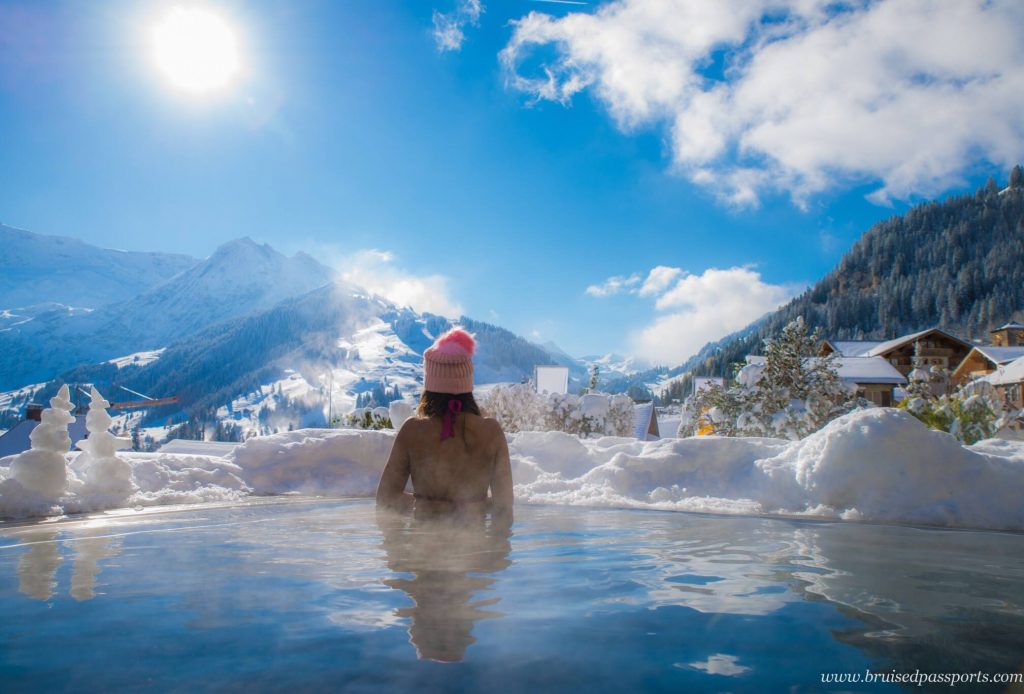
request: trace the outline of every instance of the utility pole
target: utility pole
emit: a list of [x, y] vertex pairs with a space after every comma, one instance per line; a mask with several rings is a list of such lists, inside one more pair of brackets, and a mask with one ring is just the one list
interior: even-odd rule
[[329, 415], [328, 420], [329, 428], [333, 428], [333, 367], [330, 372], [329, 399]]

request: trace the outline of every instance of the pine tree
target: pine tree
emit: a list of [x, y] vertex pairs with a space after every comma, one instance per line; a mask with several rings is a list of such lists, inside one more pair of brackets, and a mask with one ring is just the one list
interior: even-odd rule
[[1009, 187], [1012, 189], [1019, 189], [1024, 188], [1024, 168], [1019, 164], [1012, 168], [1009, 178]]

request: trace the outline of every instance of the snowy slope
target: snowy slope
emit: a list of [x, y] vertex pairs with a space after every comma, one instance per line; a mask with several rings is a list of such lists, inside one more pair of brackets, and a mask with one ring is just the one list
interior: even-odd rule
[[[181, 399], [179, 417], [195, 411], [209, 412], [247, 432], [270, 432], [291, 427], [324, 425], [332, 414], [335, 418], [352, 410], [359, 396], [380, 389], [414, 400], [422, 390], [422, 353], [437, 336], [454, 325], [449, 319], [404, 308], [352, 286], [341, 283], [328, 285], [248, 315], [216, 324], [174, 342], [161, 352], [142, 352], [75, 369], [62, 375], [67, 382], [95, 384], [102, 392], [121, 396], [120, 386], [155, 397], [177, 396]], [[535, 364], [550, 364], [561, 358], [504, 329], [464, 317], [458, 322], [476, 335], [478, 342], [475, 375], [478, 384], [499, 380], [517, 382], [532, 375]], [[52, 382], [34, 397], [39, 402], [50, 396], [57, 386]], [[149, 432], [157, 439], [165, 434], [162, 429]], [[127, 424], [126, 418], [116, 420], [119, 427]], [[162, 417], [176, 414], [163, 410]]]
[[8, 329], [0, 329], [0, 387], [7, 389], [50, 378], [73, 366], [101, 361], [141, 351], [160, 348], [213, 324], [268, 308], [289, 297], [304, 293], [332, 281], [332, 271], [302, 252], [289, 258], [269, 247], [245, 238], [224, 244], [209, 258], [129, 300], [103, 307], [87, 313], [73, 313], [63, 308], [38, 313], [29, 320], [9, 319]]
[[198, 263], [198, 259], [180, 254], [129, 252], [99, 248], [73, 238], [37, 234], [0, 224], [0, 311], [56, 303], [72, 306], [93, 308], [132, 298], [154, 285], [167, 280]]

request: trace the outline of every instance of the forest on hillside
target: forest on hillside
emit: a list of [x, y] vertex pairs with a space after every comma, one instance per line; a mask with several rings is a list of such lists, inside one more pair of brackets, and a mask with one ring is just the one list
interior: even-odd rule
[[[966, 339], [988, 340], [989, 331], [1009, 321], [1024, 319], [1024, 169], [1018, 165], [1010, 173], [1009, 185], [1001, 190], [993, 178], [975, 192], [917, 206], [905, 214], [877, 223], [861, 237], [827, 276], [789, 303], [740, 332], [703, 348], [697, 355], [670, 373], [704, 376], [729, 376], [748, 354], [760, 353], [765, 339], [780, 333], [783, 327], [799, 315], [825, 338], [844, 340], [888, 339], [936, 326]], [[689, 395], [690, 379], [684, 376], [659, 395], [662, 400], [682, 399]]]

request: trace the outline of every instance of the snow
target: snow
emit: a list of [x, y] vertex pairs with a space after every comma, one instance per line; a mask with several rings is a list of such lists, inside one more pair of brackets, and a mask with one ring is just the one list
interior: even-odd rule
[[391, 325], [377, 317], [372, 317], [366, 325], [346, 338], [339, 339], [335, 344], [340, 357], [332, 367], [310, 366], [299, 370], [285, 369], [283, 378], [261, 386], [258, 391], [231, 401], [232, 419], [226, 406], [217, 411], [218, 418], [238, 424], [247, 432], [259, 432], [263, 426], [286, 428], [288, 422], [281, 423], [274, 416], [262, 424], [259, 417], [261, 410], [275, 410], [273, 394], [279, 392], [292, 401], [315, 401], [322, 404], [323, 418], [325, 422], [330, 409], [335, 419], [354, 411], [357, 395], [386, 380], [388, 388], [396, 386], [404, 393], [418, 393], [422, 388], [422, 357], [406, 345], [394, 331]]
[[166, 347], [160, 349], [137, 352], [113, 359], [107, 361], [114, 365], [119, 369], [132, 365], [141, 367], [153, 362], [160, 358]]
[[232, 452], [241, 443], [233, 442], [201, 441], [182, 439], [173, 439], [159, 448], [159, 452], [166, 454], [171, 453], [175, 454], [224, 456]]
[[880, 357], [843, 357], [838, 358], [835, 363], [838, 376], [845, 381], [853, 382], [861, 384], [875, 383], [880, 384], [905, 384], [908, 380], [885, 359]]
[[391, 401], [388, 408], [389, 416], [393, 427], [396, 431], [400, 430], [405, 421], [413, 416], [415, 409], [412, 404], [402, 400]]
[[994, 363], [1000, 365], [1008, 363], [1024, 356], [1024, 346], [1003, 346], [981, 345], [974, 348]]
[[831, 346], [842, 356], [851, 357], [862, 357], [866, 355], [877, 347], [883, 343], [879, 341], [828, 341]]
[[67, 487], [67, 469], [65, 454], [70, 450], [71, 442], [67, 426], [76, 419], [71, 413], [73, 408], [68, 387], [65, 383], [50, 401], [50, 407], [42, 412], [41, 422], [30, 433], [31, 448], [15, 456], [10, 464], [10, 480], [32, 493], [47, 497], [61, 496]]
[[[619, 437], [581, 439], [561, 432], [524, 432], [508, 436], [517, 503], [561, 504], [737, 514], [757, 514], [995, 529], [1024, 530], [1024, 443], [991, 439], [966, 448], [947, 434], [930, 430], [906, 413], [886, 407], [852, 412], [802, 440], [706, 437], [644, 441]], [[102, 509], [237, 500], [256, 494], [372, 495], [393, 443], [393, 431], [329, 430], [308, 429], [250, 439], [222, 457], [165, 453], [120, 453], [131, 469], [135, 491], [120, 500], [91, 490], [86, 483], [86, 454], [69, 453], [68, 492], [48, 498], [28, 491], [0, 461], [0, 516], [24, 517]]]
[[127, 461], [117, 456], [116, 451], [120, 449], [131, 448], [131, 439], [114, 437], [108, 430], [112, 423], [112, 419], [105, 409], [111, 404], [101, 396], [94, 386], [90, 393], [90, 407], [85, 422], [90, 435], [77, 446], [84, 451], [84, 460], [85, 480], [88, 490], [97, 492], [126, 497], [135, 489], [132, 479], [132, 467]]
[[[845, 382], [861, 384], [894, 384], [901, 385], [907, 383], [907, 379], [884, 358], [875, 356], [870, 357], [860, 356], [839, 356], [834, 358], [834, 365], [838, 376]], [[745, 382], [741, 385], [753, 386], [758, 378], [766, 363], [766, 357], [759, 355], [747, 355], [746, 361], [749, 368], [744, 376]], [[804, 361], [805, 365], [810, 366], [819, 357], [807, 357]]]
[[996, 385], [1004, 385], [1024, 382], [1024, 357], [1020, 357], [1011, 362], [1000, 367], [992, 373], [982, 377], [980, 380]]

